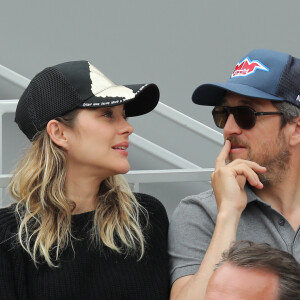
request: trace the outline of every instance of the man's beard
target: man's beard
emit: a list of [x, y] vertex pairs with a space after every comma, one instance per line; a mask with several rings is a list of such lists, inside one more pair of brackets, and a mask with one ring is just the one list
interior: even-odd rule
[[[241, 145], [246, 147], [248, 151], [248, 155], [247, 160], [253, 161], [264, 167], [267, 169], [266, 173], [257, 175], [264, 186], [269, 186], [277, 184], [281, 182], [289, 169], [290, 155], [288, 148], [286, 139], [282, 131], [280, 131], [276, 140], [271, 143], [262, 143], [259, 153], [253, 153], [253, 152], [249, 144], [241, 140], [236, 136], [232, 136], [227, 138], [234, 144]], [[229, 161], [233, 161], [231, 156], [229, 153]]]

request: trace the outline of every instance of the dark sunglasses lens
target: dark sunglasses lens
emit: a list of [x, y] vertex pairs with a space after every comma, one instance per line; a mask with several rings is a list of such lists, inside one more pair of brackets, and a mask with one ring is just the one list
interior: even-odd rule
[[236, 122], [239, 127], [243, 129], [250, 129], [253, 127], [254, 127], [256, 121], [256, 117], [253, 110], [251, 108], [247, 107], [238, 107], [234, 108], [233, 114]]
[[213, 118], [216, 125], [218, 127], [222, 129], [224, 128], [227, 121], [229, 115], [226, 109], [227, 108], [221, 107], [215, 107], [212, 112]]

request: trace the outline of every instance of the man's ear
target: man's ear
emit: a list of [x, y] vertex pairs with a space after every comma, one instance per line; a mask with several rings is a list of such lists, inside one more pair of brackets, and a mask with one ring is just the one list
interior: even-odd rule
[[46, 129], [48, 134], [53, 142], [57, 145], [61, 147], [66, 150], [68, 149], [68, 140], [65, 133], [65, 127], [63, 124], [56, 120], [50, 120], [47, 125]]
[[300, 116], [294, 118], [293, 122], [289, 124], [292, 126], [291, 129], [290, 140], [290, 144], [291, 146], [295, 146], [299, 144], [300, 146]]

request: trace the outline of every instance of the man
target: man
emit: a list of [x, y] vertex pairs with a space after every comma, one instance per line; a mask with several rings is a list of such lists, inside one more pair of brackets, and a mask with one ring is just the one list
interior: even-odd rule
[[223, 84], [205, 84], [198, 87], [193, 94], [193, 101], [197, 104], [214, 106], [213, 115], [216, 125], [224, 130], [224, 146], [217, 159], [212, 177], [212, 184], [214, 191], [210, 191], [183, 199], [175, 211], [170, 224], [169, 239], [169, 250], [171, 261], [171, 300], [204, 299], [207, 285], [216, 264], [220, 259], [223, 251], [227, 250], [234, 240], [251, 240], [258, 243], [266, 242], [272, 246], [288, 252], [300, 261], [300, 146], [300, 60], [287, 54], [268, 50], [254, 50], [247, 54], [236, 66], [229, 80]]
[[300, 299], [300, 266], [291, 254], [274, 248], [269, 245], [264, 243], [258, 244], [246, 241], [241, 241], [233, 244], [228, 251], [223, 254], [223, 258], [209, 281], [206, 293], [205, 300], [283, 300]]

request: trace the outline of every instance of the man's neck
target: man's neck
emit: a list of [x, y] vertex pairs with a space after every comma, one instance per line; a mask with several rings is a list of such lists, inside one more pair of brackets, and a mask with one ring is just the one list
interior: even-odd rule
[[269, 203], [272, 207], [274, 209], [283, 215], [290, 223], [295, 230], [299, 229], [300, 223], [300, 171], [291, 168], [286, 174], [281, 182], [273, 185], [269, 185], [265, 186], [262, 190], [255, 190], [255, 194], [259, 197], [264, 201]]

